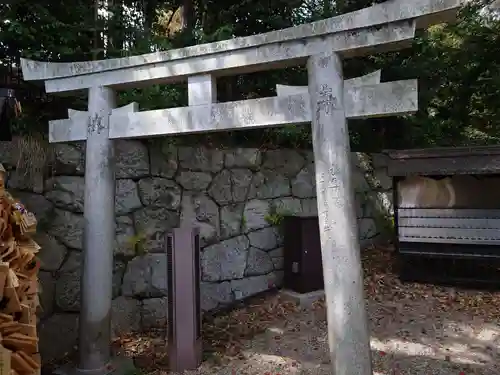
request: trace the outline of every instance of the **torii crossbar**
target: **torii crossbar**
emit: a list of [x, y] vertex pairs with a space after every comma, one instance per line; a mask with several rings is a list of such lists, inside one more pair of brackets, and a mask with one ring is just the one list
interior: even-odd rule
[[[110, 370], [110, 313], [111, 309], [114, 225], [114, 172], [112, 139], [147, 137], [311, 123], [314, 149], [318, 210], [327, 308], [328, 332], [332, 371], [336, 375], [372, 375], [369, 337], [363, 292], [362, 270], [350, 166], [347, 119], [414, 113], [417, 109], [417, 80], [380, 83], [380, 71], [344, 83], [341, 59], [408, 47], [417, 30], [438, 22], [452, 20], [462, 0], [391, 0], [361, 10], [316, 22], [258, 35], [138, 56], [104, 60], [68, 63], [56, 63], [21, 60], [24, 80], [44, 80], [47, 93], [88, 89], [88, 111], [69, 111], [67, 120], [50, 121], [50, 142], [86, 141], [85, 193], [84, 210], [85, 224], [78, 372], [88, 374], [105, 374]], [[215, 79], [220, 76], [239, 74], [307, 64], [308, 87], [277, 86], [278, 96], [236, 102], [216, 103]], [[134, 103], [115, 110], [114, 91], [148, 83], [171, 83], [188, 80], [189, 107], [140, 112]]]

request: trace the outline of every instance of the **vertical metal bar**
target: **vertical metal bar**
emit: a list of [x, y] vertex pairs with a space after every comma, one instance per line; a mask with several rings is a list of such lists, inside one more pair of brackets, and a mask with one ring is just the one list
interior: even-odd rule
[[115, 94], [110, 88], [102, 87], [94, 87], [89, 90], [88, 106], [89, 118], [87, 133], [86, 151], [84, 215], [85, 221], [81, 290], [81, 305], [79, 325], [79, 358], [78, 369], [87, 372], [102, 372], [111, 361], [110, 344], [110, 321], [112, 294], [113, 253], [113, 243], [115, 235], [114, 218], [114, 202], [115, 186], [113, 148], [112, 142], [109, 138], [109, 117], [112, 110], [115, 106]]
[[336, 375], [371, 375], [371, 355], [364, 297], [361, 261], [352, 177], [349, 138], [343, 98], [344, 84], [341, 59], [335, 54], [321, 54], [310, 57], [307, 65], [312, 114], [312, 134], [314, 151], [319, 222], [324, 281], [327, 309], [328, 332], [332, 371]]

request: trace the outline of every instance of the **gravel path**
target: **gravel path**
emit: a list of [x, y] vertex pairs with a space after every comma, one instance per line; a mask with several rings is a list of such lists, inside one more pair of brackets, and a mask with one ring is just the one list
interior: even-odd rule
[[[401, 284], [392, 272], [391, 253], [377, 250], [365, 255], [365, 279], [370, 325], [373, 368], [375, 375], [500, 375], [500, 328], [499, 324], [500, 294], [458, 291], [454, 289], [412, 284]], [[300, 311], [284, 304], [275, 297], [269, 297], [259, 302], [264, 312], [259, 314], [259, 306], [254, 305], [253, 309], [242, 309], [212, 322], [208, 335], [211, 341], [206, 345], [219, 346], [220, 350], [214, 351], [197, 371], [186, 372], [185, 375], [260, 375], [293, 374], [330, 375], [324, 303], [320, 302], [312, 309]], [[130, 339], [125, 347], [127, 352], [137, 358], [137, 365], [143, 367], [145, 372], [165, 373], [165, 345], [160, 333], [156, 332], [154, 337], [143, 336]], [[246, 326], [256, 324], [260, 333], [251, 338], [253, 331]], [[217, 338], [217, 330], [221, 331], [221, 338]], [[250, 315], [252, 319], [241, 318]]]

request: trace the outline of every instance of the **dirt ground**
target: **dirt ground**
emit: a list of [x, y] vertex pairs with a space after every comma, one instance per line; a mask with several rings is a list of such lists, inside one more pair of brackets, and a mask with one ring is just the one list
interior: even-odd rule
[[[401, 284], [393, 272], [392, 252], [388, 249], [374, 249], [364, 252], [365, 283], [370, 324], [373, 369], [375, 375], [473, 375], [500, 375], [500, 293], [461, 291], [456, 289], [416, 284]], [[205, 361], [197, 371], [186, 372], [185, 375], [304, 374], [325, 375], [330, 374], [324, 302], [320, 301], [311, 309], [301, 310], [288, 302], [281, 301], [277, 294], [253, 300], [250, 304], [223, 315], [206, 319], [203, 326], [204, 334]], [[146, 334], [123, 337], [115, 343], [117, 350], [133, 357], [138, 368], [144, 373], [166, 374], [168, 366], [163, 332], [156, 331]]]

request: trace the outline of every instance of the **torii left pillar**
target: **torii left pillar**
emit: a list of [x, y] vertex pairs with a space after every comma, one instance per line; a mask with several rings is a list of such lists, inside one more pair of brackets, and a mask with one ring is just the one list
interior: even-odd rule
[[112, 290], [113, 254], [113, 244], [115, 233], [114, 223], [115, 199], [114, 151], [112, 142], [109, 138], [109, 120], [111, 112], [116, 104], [115, 94], [113, 90], [107, 87], [93, 87], [89, 89], [88, 102], [88, 115], [86, 149], [84, 214], [85, 224], [83, 244], [83, 255], [81, 289], [81, 306], [79, 324], [79, 358], [77, 368], [78, 373], [102, 375], [114, 371], [115, 367], [111, 362], [111, 312]]

